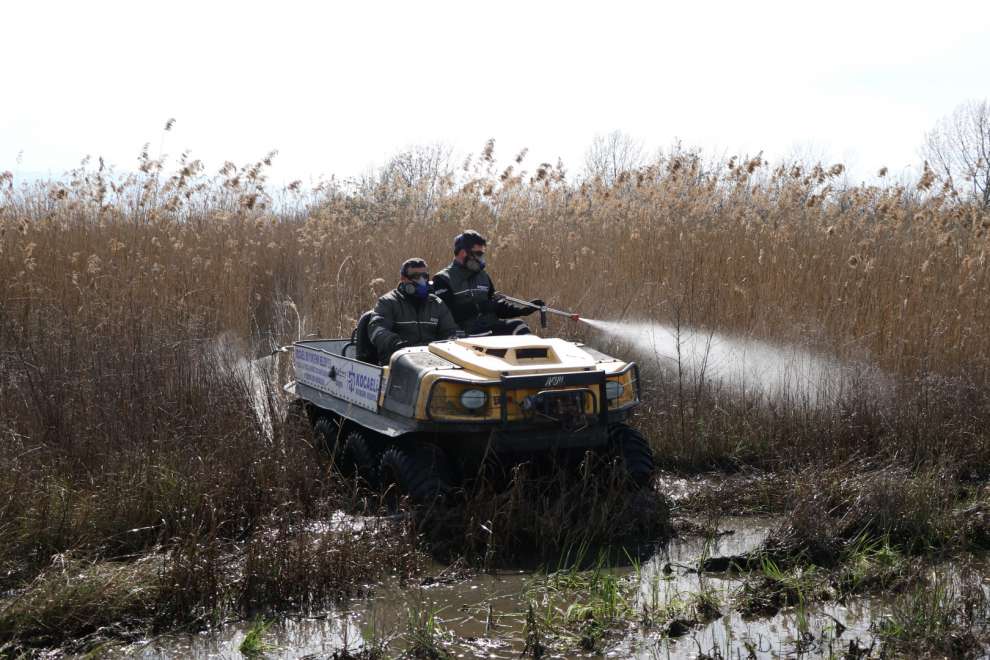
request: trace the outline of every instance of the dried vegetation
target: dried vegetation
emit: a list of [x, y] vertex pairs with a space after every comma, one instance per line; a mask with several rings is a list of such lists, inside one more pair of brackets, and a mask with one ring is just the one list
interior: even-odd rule
[[[697, 153], [673, 152], [610, 180], [570, 181], [560, 164], [496, 169], [492, 143], [458, 170], [403, 171], [401, 160], [377, 177], [305, 188], [296, 181], [273, 198], [265, 179], [269, 158], [241, 167], [228, 163], [215, 175], [184, 153], [171, 173], [145, 150], [133, 175], [88, 162], [59, 181], [21, 185], [6, 173], [0, 179], [0, 586], [24, 595], [0, 606], [0, 632], [5, 640], [56, 639], [19, 616], [25, 603], [62, 588], [58, 561], [88, 562], [86, 583], [118, 584], [116, 575], [145, 570], [150, 552], [162, 562], [149, 591], [127, 592], [128, 612], [142, 619], [153, 601], [161, 625], [206, 618], [225, 608], [299, 607], [320, 601], [325, 576], [348, 576], [328, 589], [342, 595], [375, 576], [357, 561], [330, 567], [309, 541], [262, 536], [294, 533], [350, 497], [317, 463], [304, 431], [280, 417], [256, 414], [280, 404], [272, 391], [258, 392], [243, 356], [265, 355], [273, 346], [308, 334], [343, 336], [390, 282], [403, 258], [418, 254], [437, 269], [449, 259], [451, 237], [469, 226], [491, 236], [492, 271], [500, 289], [596, 318], [675, 321], [697, 329], [796, 345], [885, 375], [881, 388], [865, 377], [825, 408], [797, 400], [766, 404], [653, 369], [639, 422], [666, 467], [683, 471], [720, 467], [789, 470], [803, 485], [793, 511], [794, 536], [809, 549], [872, 534], [912, 548], [988, 538], [978, 486], [990, 466], [990, 267], [990, 214], [963, 201], [929, 169], [918, 181], [851, 185], [840, 165], [770, 164], [758, 157], [708, 164]], [[369, 544], [392, 559], [376, 563], [413, 571], [415, 538], [409, 533], [391, 545]], [[128, 617], [103, 608], [73, 635]], [[247, 560], [233, 569], [223, 563], [235, 548]], [[486, 553], [487, 544], [466, 538], [468, 552]], [[855, 463], [859, 480], [842, 480], [840, 471]], [[466, 512], [472, 525], [499, 511]]]

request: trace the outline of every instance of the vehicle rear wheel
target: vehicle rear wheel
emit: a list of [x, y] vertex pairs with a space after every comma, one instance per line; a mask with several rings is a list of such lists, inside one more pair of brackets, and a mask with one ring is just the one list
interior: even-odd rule
[[353, 429], [346, 434], [340, 463], [342, 469], [365, 480], [370, 487], [375, 488], [379, 485], [379, 457], [365, 431]]
[[655, 467], [652, 449], [647, 441], [639, 431], [625, 424], [618, 423], [613, 425], [609, 428], [609, 443], [611, 454], [621, 459], [628, 477], [638, 488], [645, 488], [651, 486]]
[[407, 495], [414, 504], [430, 504], [446, 495], [451, 489], [453, 471], [449, 459], [440, 448], [429, 444], [424, 444], [409, 448], [391, 447], [384, 452], [381, 459], [379, 472], [381, 484], [388, 498], [389, 491]]
[[339, 467], [342, 457], [341, 449], [343, 445], [340, 438], [341, 431], [338, 421], [327, 415], [321, 415], [316, 420], [313, 427], [315, 439], [316, 448], [322, 452], [324, 452], [334, 465]]
[[309, 405], [305, 400], [297, 398], [289, 402], [286, 409], [284, 425], [284, 432], [291, 436], [296, 436], [305, 437], [312, 430], [315, 420], [308, 410]]

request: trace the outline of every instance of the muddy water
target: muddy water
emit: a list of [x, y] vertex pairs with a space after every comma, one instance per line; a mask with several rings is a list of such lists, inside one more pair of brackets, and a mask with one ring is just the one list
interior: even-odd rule
[[767, 538], [773, 522], [766, 518], [724, 518], [719, 522], [717, 535], [696, 535], [674, 540], [641, 569], [638, 598], [640, 606], [655, 610], [680, 602], [689, 602], [700, 593], [712, 594], [722, 605], [717, 616], [709, 623], [693, 626], [685, 634], [674, 637], [654, 634], [632, 635], [616, 649], [617, 655], [641, 658], [694, 658], [701, 654], [724, 658], [745, 657], [769, 658], [801, 656], [816, 657], [846, 650], [851, 642], [868, 647], [872, 638], [869, 628], [874, 616], [871, 604], [864, 602], [848, 608], [834, 604], [810, 607], [801, 612], [796, 608], [786, 608], [773, 617], [748, 619], [731, 608], [734, 593], [741, 587], [741, 578], [728, 573], [701, 573], [696, 570], [701, 560], [711, 558], [740, 556], [757, 549]]
[[[723, 603], [721, 615], [709, 623], [692, 625], [685, 634], [672, 638], [656, 628], [643, 628], [633, 620], [622, 637], [609, 641], [607, 657], [688, 658], [704, 653], [718, 657], [767, 657], [816, 656], [846, 649], [854, 638], [870, 646], [869, 625], [875, 616], [870, 603], [847, 607], [836, 605], [809, 608], [804, 612], [791, 607], [770, 618], [747, 620], [729, 606], [741, 580], [726, 573], [698, 573], [696, 568], [704, 558], [738, 556], [758, 547], [765, 540], [773, 521], [765, 518], [725, 518], [718, 522], [719, 533], [713, 536], [692, 535], [673, 540], [637, 569], [630, 567], [615, 569], [629, 587], [635, 610], [654, 609], [685, 601], [704, 590]], [[312, 618], [289, 618], [273, 623], [263, 636], [269, 658], [329, 657], [345, 648], [355, 653], [367, 645], [378, 646], [388, 642], [387, 658], [400, 654], [411, 616], [433, 614], [443, 644], [456, 658], [518, 658], [525, 647], [524, 628], [528, 591], [542, 580], [542, 574], [517, 571], [464, 577], [437, 565], [434, 576], [415, 586], [381, 585], [374, 597]], [[214, 632], [168, 635], [113, 649], [109, 657], [148, 658], [241, 658], [239, 648], [251, 624], [235, 621]], [[577, 657], [583, 654], [570, 651], [553, 657]]]
[[[401, 588], [397, 585], [382, 585], [372, 599], [313, 618], [289, 618], [272, 624], [262, 638], [269, 647], [264, 655], [268, 658], [323, 658], [345, 649], [356, 653], [367, 645], [378, 646], [385, 641], [390, 643], [386, 658], [399, 654], [405, 645], [399, 637], [407, 631], [409, 619], [415, 613], [434, 613], [442, 632], [440, 637], [458, 658], [518, 658], [524, 644], [521, 634], [524, 616], [522, 596], [536, 575], [522, 572], [509, 572], [494, 576], [484, 575], [445, 584], [442, 568], [437, 566], [440, 583]], [[126, 658], [242, 658], [239, 648], [251, 626], [250, 622], [233, 622], [218, 631], [196, 634], [165, 635], [115, 649], [109, 657]]]

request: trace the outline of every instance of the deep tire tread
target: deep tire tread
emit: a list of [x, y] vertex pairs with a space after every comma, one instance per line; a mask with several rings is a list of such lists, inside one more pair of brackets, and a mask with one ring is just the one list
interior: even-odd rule
[[407, 448], [393, 446], [383, 453], [380, 465], [381, 484], [387, 488], [392, 482], [396, 482], [399, 489], [416, 504], [428, 504], [450, 492], [452, 480], [450, 463], [442, 450], [434, 445], [425, 444]]
[[339, 445], [338, 441], [339, 433], [339, 427], [333, 418], [325, 415], [318, 417], [313, 425], [314, 437], [317, 449], [323, 452], [335, 462], [339, 459]]
[[363, 430], [352, 429], [345, 437], [341, 461], [343, 467], [348, 473], [364, 479], [371, 487], [377, 487], [379, 480], [379, 458]]
[[651, 487], [655, 469], [653, 452], [647, 440], [639, 431], [625, 424], [617, 423], [609, 428], [610, 447], [613, 455], [621, 458], [628, 477], [640, 488]]

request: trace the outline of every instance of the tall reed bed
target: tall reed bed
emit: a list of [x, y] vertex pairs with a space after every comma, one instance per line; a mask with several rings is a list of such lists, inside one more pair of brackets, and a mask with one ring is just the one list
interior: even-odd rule
[[[984, 471], [988, 461], [990, 329], [990, 215], [959, 200], [928, 171], [915, 182], [849, 185], [839, 165], [772, 165], [758, 158], [706, 164], [696, 153], [674, 153], [605, 184], [597, 179], [573, 183], [558, 165], [496, 167], [492, 144], [460, 170], [329, 183], [310, 190], [295, 182], [275, 195], [265, 181], [269, 158], [241, 167], [228, 163], [214, 175], [184, 154], [170, 173], [162, 162], [142, 153], [136, 174], [118, 175], [102, 164], [86, 164], [57, 181], [24, 185], [0, 175], [0, 583], [21, 586], [63, 553], [91, 560], [125, 557], [202, 538], [241, 543], [276, 512], [287, 522], [316, 514], [338, 495], [318, 465], [304, 432], [275, 416], [270, 434], [258, 420], [240, 362], [222, 357], [222, 346], [236, 346], [247, 361], [297, 337], [349, 335], [356, 318], [393, 284], [403, 259], [421, 255], [436, 271], [450, 259], [453, 235], [470, 227], [490, 236], [490, 267], [498, 289], [601, 319], [657, 320], [707, 331], [798, 344], [839, 359], [871, 365], [892, 377], [894, 406], [884, 406], [868, 389], [852, 391], [826, 410], [792, 405], [763, 405], [685, 384], [672, 373], [650, 369], [640, 423], [666, 466], [684, 468], [731, 464], [794, 465], [876, 456], [914, 464], [951, 463], [959, 474]], [[554, 325], [548, 331], [603, 342], [579, 327]]]

